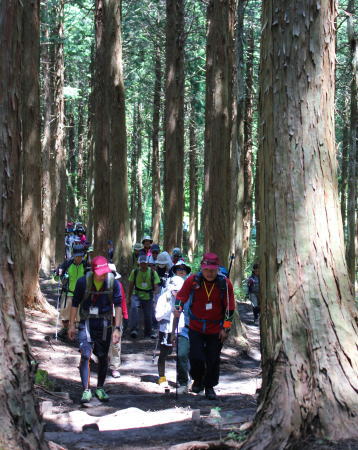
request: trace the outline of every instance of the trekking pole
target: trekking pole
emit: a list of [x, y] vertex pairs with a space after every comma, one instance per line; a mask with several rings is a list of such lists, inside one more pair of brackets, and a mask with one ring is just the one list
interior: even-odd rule
[[58, 329], [59, 319], [60, 311], [59, 313], [60, 306], [60, 302], [62, 295], [62, 288], [60, 291], [60, 287], [62, 284], [60, 279], [58, 283], [57, 300], [56, 308], [57, 312], [56, 322], [55, 335], [55, 339], [57, 342], [58, 338]]
[[235, 259], [235, 255], [233, 252], [230, 257], [230, 263], [228, 271], [228, 277], [230, 277], [231, 267], [232, 269], [233, 260]]
[[177, 401], [178, 399], [178, 336], [178, 329], [179, 321], [178, 319], [176, 326], [176, 392], [175, 397]]

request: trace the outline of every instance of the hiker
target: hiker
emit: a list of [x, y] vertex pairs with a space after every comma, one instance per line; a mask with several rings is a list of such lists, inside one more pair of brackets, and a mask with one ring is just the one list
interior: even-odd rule
[[133, 246], [132, 261], [132, 266], [137, 266], [138, 256], [139, 258], [140, 252], [143, 248], [143, 246], [141, 243], [137, 243]]
[[179, 276], [183, 278], [185, 280], [190, 273], [191, 271], [190, 265], [189, 267], [183, 260], [178, 260], [178, 262], [174, 265], [172, 267], [172, 272], [174, 275], [172, 276]]
[[114, 262], [113, 261], [114, 251], [113, 242], [112, 240], [108, 240], [107, 245], [108, 250], [107, 251], [107, 258], [110, 263]]
[[85, 230], [83, 226], [81, 225], [76, 225], [75, 232], [76, 235], [80, 238], [80, 242], [83, 243], [85, 243], [87, 240], [85, 233]]
[[155, 340], [157, 334], [153, 332], [152, 327], [153, 294], [157, 292], [160, 281], [158, 274], [148, 266], [148, 257], [145, 255], [140, 255], [138, 259], [139, 268], [135, 268], [130, 274], [129, 279], [128, 298], [130, 302], [130, 315], [129, 320], [130, 336], [137, 339], [138, 331], [139, 310], [142, 309], [144, 316], [144, 337], [148, 336]]
[[62, 328], [57, 335], [61, 339], [65, 340], [67, 338], [67, 334], [69, 323], [73, 297], [77, 280], [85, 274], [87, 269], [87, 264], [84, 260], [84, 247], [80, 244], [75, 244], [72, 249], [72, 259], [66, 259], [64, 263], [57, 269], [57, 274], [55, 279], [59, 277], [62, 282], [62, 291], [60, 313], [60, 318], [62, 321]]
[[159, 254], [157, 260], [156, 258], [156, 263], [155, 268], [157, 272], [160, 279], [160, 288], [164, 288], [166, 287], [167, 279], [168, 279], [170, 270], [173, 264], [172, 263], [171, 258], [168, 252], [164, 251]]
[[[77, 281], [75, 292], [73, 297], [68, 335], [71, 341], [75, 336], [75, 320], [78, 308], [80, 313], [80, 321], [78, 329], [78, 337], [81, 355], [80, 365], [79, 367], [83, 390], [81, 403], [87, 403], [93, 398], [89, 383], [90, 377], [90, 370], [89, 363], [92, 352], [98, 357], [98, 368], [97, 387], [94, 394], [101, 401], [108, 401], [109, 397], [104, 388], [108, 365], [108, 355], [111, 339], [115, 345], [120, 341], [122, 319], [121, 296], [119, 283], [111, 272], [106, 258], [102, 256], [97, 256], [92, 260], [91, 271]], [[112, 331], [113, 307], [115, 311], [115, 323]]]
[[[111, 342], [109, 353], [109, 358], [110, 362], [109, 367], [111, 374], [113, 378], [120, 378], [121, 354], [121, 340], [123, 332], [123, 326], [121, 331], [120, 329], [120, 336], [119, 341], [115, 344]], [[109, 267], [114, 275], [116, 280], [118, 280], [119, 285], [122, 299], [121, 303], [122, 311], [122, 321], [128, 320], [128, 314], [127, 309], [125, 292], [122, 284], [119, 280], [122, 276], [117, 272], [115, 264], [109, 264]], [[115, 322], [115, 314], [113, 319]]]
[[66, 259], [71, 259], [72, 255], [72, 250], [73, 244], [75, 240], [75, 235], [73, 229], [68, 229], [67, 234], [65, 238], [65, 249]]
[[160, 252], [160, 246], [157, 244], [152, 244], [150, 248], [151, 255], [149, 256], [148, 263], [151, 268], [155, 269], [155, 267], [156, 261]]
[[251, 303], [253, 309], [254, 321], [253, 320], [254, 325], [258, 321], [260, 312], [260, 289], [259, 268], [259, 264], [255, 263], [253, 266], [251, 276], [247, 280], [247, 295]]
[[142, 243], [143, 247], [141, 251], [140, 250], [140, 254], [145, 254], [146, 256], [150, 256], [151, 254], [151, 246], [153, 243], [153, 241], [151, 237], [149, 236], [144, 236], [142, 240]]
[[182, 289], [177, 293], [177, 307], [181, 312], [185, 303], [189, 301], [189, 338], [190, 344], [189, 359], [191, 368], [190, 373], [193, 380], [192, 392], [198, 394], [205, 389], [205, 396], [210, 400], [216, 400], [215, 386], [219, 383], [220, 355], [222, 346], [228, 335], [231, 327], [235, 304], [233, 288], [231, 281], [219, 273], [219, 257], [213, 253], [205, 253], [201, 262], [201, 271], [188, 277], [184, 282]]
[[158, 384], [166, 389], [168, 386], [167, 380], [165, 376], [165, 362], [167, 358], [172, 352], [171, 335], [174, 315], [173, 314], [175, 307], [175, 298], [177, 293], [181, 288], [184, 282], [183, 277], [175, 276], [169, 280], [167, 290], [159, 296], [155, 311], [155, 315], [156, 319], [159, 323], [159, 336], [158, 336], [160, 352], [158, 360], [158, 372], [159, 376], [158, 380]]
[[[184, 260], [183, 259], [182, 253], [180, 248], [174, 248], [172, 252], [172, 253], [171, 257], [173, 266], [172, 267], [180, 260]], [[172, 270], [172, 268], [169, 273], [169, 277], [172, 277], [174, 274]]]

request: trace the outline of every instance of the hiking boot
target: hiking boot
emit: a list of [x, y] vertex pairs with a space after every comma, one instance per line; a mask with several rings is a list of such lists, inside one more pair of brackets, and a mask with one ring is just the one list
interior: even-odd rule
[[192, 392], [198, 394], [204, 390], [204, 386], [200, 385], [202, 384], [197, 383], [194, 381], [192, 385], [191, 390]]
[[156, 339], [157, 337], [157, 336], [156, 332], [152, 331], [154, 332], [151, 332], [150, 337], [152, 339]]
[[205, 390], [205, 397], [209, 400], [216, 400], [217, 398], [217, 396], [213, 388], [211, 387], [206, 387]]
[[119, 378], [120, 376], [120, 372], [117, 370], [112, 370], [111, 374], [113, 378]]
[[81, 399], [81, 403], [89, 403], [92, 398], [92, 394], [90, 389], [86, 389], [85, 391], [84, 389]]
[[103, 388], [98, 388], [95, 390], [95, 394], [98, 399], [103, 402], [107, 402], [109, 400], [109, 396], [108, 395]]
[[133, 330], [130, 334], [131, 338], [136, 339], [138, 335], [138, 332], [135, 330]]
[[186, 385], [180, 385], [177, 389], [177, 393], [180, 394], [187, 394], [188, 392], [188, 386]]
[[168, 388], [169, 386], [167, 380], [165, 376], [161, 377], [159, 377], [158, 382], [158, 383], [161, 387]]

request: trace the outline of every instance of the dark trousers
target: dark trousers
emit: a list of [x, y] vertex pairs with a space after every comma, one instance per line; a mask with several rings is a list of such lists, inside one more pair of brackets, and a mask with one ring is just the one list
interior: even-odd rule
[[220, 355], [222, 347], [222, 344], [219, 338], [219, 334], [203, 334], [190, 329], [189, 333], [190, 349], [189, 353], [190, 367], [191, 365], [190, 373], [192, 378], [196, 384], [200, 384], [208, 388], [216, 386], [219, 382], [220, 360]]
[[170, 343], [170, 333], [159, 332], [159, 337], [158, 337], [160, 345], [160, 352], [158, 360], [158, 371], [159, 377], [164, 377], [165, 375], [165, 363], [167, 358], [172, 352], [172, 346], [170, 345], [165, 345], [166, 343]]
[[138, 331], [139, 321], [139, 317], [140, 309], [142, 309], [144, 317], [144, 335], [149, 337], [152, 332], [152, 317], [153, 303], [152, 299], [148, 300], [142, 300], [136, 295], [132, 295], [131, 302], [131, 307], [130, 311], [129, 324], [130, 332], [134, 331]]
[[188, 369], [189, 343], [189, 339], [183, 336], [179, 335], [177, 339], [178, 339], [177, 360], [178, 358], [177, 365], [177, 371], [178, 383], [180, 386], [187, 385], [188, 381]]
[[[83, 389], [88, 389], [90, 386], [90, 358], [93, 351], [98, 358], [98, 368], [97, 387], [103, 387], [106, 377], [108, 366], [108, 355], [111, 339], [112, 331], [111, 324], [109, 321], [106, 327], [107, 329], [105, 333], [103, 326], [92, 326], [90, 325], [87, 331], [84, 323], [79, 323], [78, 334], [78, 338], [80, 347], [81, 357], [79, 368]], [[89, 332], [91, 340], [89, 342], [87, 332]]]

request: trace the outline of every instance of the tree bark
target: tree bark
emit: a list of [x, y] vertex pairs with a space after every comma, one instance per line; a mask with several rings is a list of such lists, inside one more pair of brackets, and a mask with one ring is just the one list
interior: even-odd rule
[[358, 37], [358, 33], [354, 26], [355, 8], [354, 0], [349, 0], [347, 11], [350, 15], [347, 24], [348, 39], [350, 47], [350, 52], [352, 75], [350, 99], [349, 158], [348, 181], [347, 224], [348, 233], [347, 248], [347, 261], [349, 277], [353, 286], [353, 292], [355, 287], [356, 262], [357, 230], [357, 164], [358, 116], [357, 94], [358, 76], [358, 47], [357, 43]]
[[136, 176], [136, 213], [137, 235], [137, 240], [141, 240], [143, 238], [144, 230], [144, 224], [143, 201], [143, 173], [142, 150], [142, 130], [141, 109], [141, 105], [138, 103], [136, 107], [137, 112], [136, 117], [137, 126], [136, 128], [137, 132], [136, 141], [137, 171]]
[[184, 0], [166, 0], [166, 74], [165, 97], [165, 148], [164, 152], [165, 162], [164, 185], [164, 247], [169, 251], [175, 247], [180, 247], [182, 238], [182, 224], [184, 204]]
[[75, 187], [76, 187], [76, 180], [78, 173], [76, 170], [76, 156], [75, 133], [75, 124], [74, 119], [73, 112], [67, 112], [67, 118], [68, 126], [67, 124], [68, 147], [67, 170], [68, 175], [67, 178], [68, 181], [67, 186], [68, 190], [67, 197], [68, 198], [67, 205], [67, 209], [68, 219], [73, 220], [77, 217], [76, 210], [77, 199]]
[[281, 449], [310, 434], [335, 440], [358, 436], [357, 420], [358, 412], [358, 316], [345, 262], [342, 224], [338, 201], [334, 128], [335, 2], [271, 0], [263, 3], [263, 22], [260, 88], [261, 133], [260, 198], [261, 232], [260, 245], [261, 310], [263, 385], [253, 431], [244, 445], [243, 449]]
[[67, 184], [66, 169], [66, 152], [64, 140], [65, 136], [64, 123], [65, 118], [64, 115], [64, 0], [59, 0], [56, 8], [57, 24], [55, 34], [57, 41], [55, 47], [54, 74], [54, 163], [55, 167], [54, 180], [54, 188], [52, 192], [52, 214], [55, 214], [55, 223], [52, 232], [51, 239], [55, 239], [55, 263], [56, 265], [62, 262], [65, 254], [64, 249], [64, 233], [66, 214], [66, 188]]
[[152, 238], [154, 243], [159, 243], [161, 214], [161, 189], [160, 166], [159, 139], [160, 121], [161, 100], [160, 102], [161, 92], [162, 77], [160, 48], [157, 44], [155, 51], [155, 79], [153, 105], [153, 120], [152, 143]]
[[233, 160], [232, 164], [234, 184], [233, 211], [233, 250], [235, 257], [232, 267], [232, 273], [231, 277], [235, 286], [240, 286], [243, 269], [243, 263], [242, 259], [243, 249], [243, 222], [244, 200], [244, 166], [242, 161], [244, 160], [244, 130], [245, 108], [245, 74], [244, 51], [244, 21], [245, 1], [240, 1], [237, 6], [236, 43], [237, 88], [237, 145], [237, 152], [233, 156]]
[[106, 25], [108, 36], [108, 40], [107, 45], [109, 49], [107, 65], [109, 72], [108, 94], [109, 106], [108, 111], [109, 115], [107, 119], [110, 124], [111, 130], [109, 147], [110, 151], [111, 175], [111, 193], [110, 202], [111, 224], [111, 238], [114, 244], [114, 260], [124, 280], [129, 275], [131, 250], [131, 243], [129, 221], [128, 194], [127, 161], [127, 146], [125, 112], [125, 100], [122, 58], [121, 13], [121, 6], [122, 2], [117, 0], [108, 0], [108, 22]]
[[133, 115], [133, 129], [131, 147], [132, 151], [130, 156], [131, 160], [131, 176], [130, 181], [131, 185], [130, 202], [130, 218], [131, 230], [132, 242], [136, 244], [140, 238], [137, 231], [137, 174], [138, 170], [137, 167], [138, 163], [137, 152], [137, 145], [136, 141], [138, 132], [137, 131], [137, 127], [136, 108], [134, 108]]
[[51, 164], [51, 143], [52, 145], [51, 130], [52, 109], [53, 101], [53, 80], [51, 74], [51, 67], [53, 62], [51, 59], [52, 52], [50, 50], [50, 36], [49, 19], [48, 0], [45, 0], [43, 9], [44, 13], [44, 30], [43, 35], [45, 43], [42, 47], [43, 51], [42, 56], [43, 90], [43, 118], [42, 161], [42, 237], [41, 260], [41, 269], [45, 275], [49, 275], [51, 270], [51, 265], [55, 252], [54, 240], [51, 238], [52, 224], [54, 220], [51, 203], [52, 199], [52, 188], [50, 168]]
[[110, 70], [111, 62], [107, 60], [109, 56], [108, 27], [106, 23], [108, 19], [108, 13], [107, 8], [108, 0], [96, 0], [96, 45], [95, 68], [95, 113], [94, 120], [95, 142], [94, 187], [94, 203], [93, 207], [94, 225], [94, 249], [96, 254], [106, 255], [107, 251], [107, 243], [110, 238], [110, 151], [109, 147], [110, 129], [108, 106], [109, 87], [108, 72]]
[[197, 250], [198, 220], [198, 173], [197, 150], [196, 121], [194, 99], [191, 103], [191, 108], [189, 128], [189, 194], [190, 198], [189, 203], [189, 240], [188, 257], [190, 262], [192, 262]]
[[[4, 45], [0, 45], [0, 90], [2, 94], [0, 100], [0, 195], [1, 201], [0, 240], [0, 271], [1, 275], [0, 292], [0, 406], [0, 447], [5, 449], [42, 449], [47, 447], [43, 440], [43, 430], [38, 418], [32, 391], [33, 385], [33, 370], [24, 322], [22, 271], [22, 235], [13, 227], [21, 223], [21, 216], [28, 232], [27, 211], [28, 203], [21, 209], [21, 161], [25, 144], [30, 144], [37, 154], [32, 157], [37, 158], [40, 151], [38, 119], [34, 122], [34, 135], [30, 136], [30, 126], [24, 123], [39, 108], [38, 79], [27, 80], [26, 85], [21, 85], [30, 72], [35, 78], [38, 72], [39, 38], [39, 1], [35, 0], [27, 2], [0, 2], [0, 40]], [[32, 249], [39, 247], [39, 200], [35, 192], [32, 199], [35, 203], [35, 237], [31, 245]], [[39, 267], [39, 254], [37, 250], [34, 263]], [[31, 198], [27, 196], [26, 201], [31, 203]], [[24, 162], [29, 158], [26, 154]], [[40, 192], [40, 184], [36, 187]], [[40, 183], [39, 176], [36, 182]]]
[[253, 160], [252, 155], [253, 140], [252, 136], [253, 116], [253, 99], [254, 95], [253, 88], [254, 51], [255, 50], [254, 39], [254, 30], [252, 24], [248, 31], [247, 52], [248, 56], [247, 59], [246, 82], [245, 107], [244, 134], [244, 151], [242, 157], [242, 162], [244, 178], [243, 212], [243, 230], [242, 253], [242, 275], [247, 261], [250, 242], [252, 212], [252, 191], [253, 187], [252, 164]]
[[205, 170], [205, 190], [204, 194], [205, 210], [204, 226], [205, 232], [205, 250], [217, 253], [223, 265], [227, 265], [232, 239], [233, 204], [231, 171], [233, 140], [232, 132], [234, 116], [232, 100], [234, 89], [233, 81], [234, 65], [234, 44], [235, 0], [220, 1], [210, 0], [208, 5], [207, 14], [208, 29], [207, 33], [206, 82], [205, 150], [207, 163]]
[[23, 143], [22, 166], [22, 199], [21, 212], [22, 256], [21, 260], [22, 264], [23, 288], [24, 295], [23, 300], [26, 307], [43, 306], [45, 302], [40, 290], [38, 277], [40, 264], [41, 250], [41, 155], [40, 120], [39, 73], [39, 6], [37, 1], [32, 1], [31, 7], [24, 9], [23, 30], [23, 52], [22, 61], [26, 69], [22, 74], [22, 95], [23, 99], [22, 112], [22, 127]]

